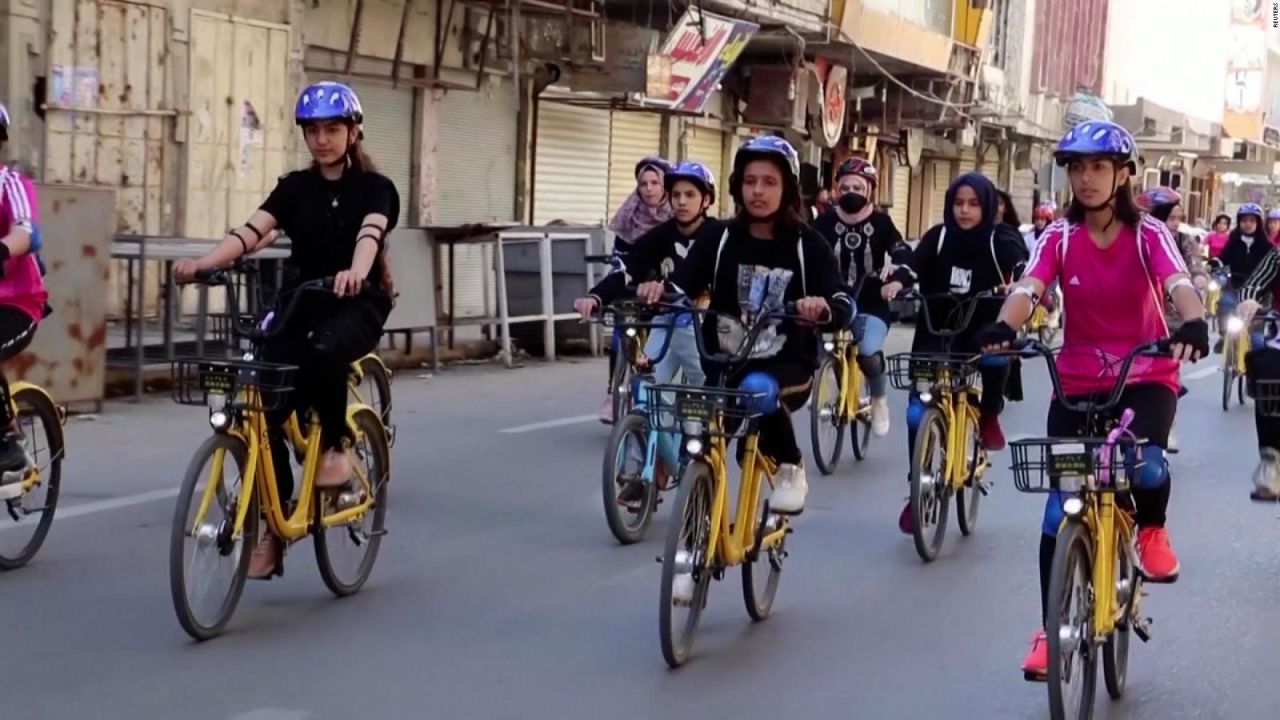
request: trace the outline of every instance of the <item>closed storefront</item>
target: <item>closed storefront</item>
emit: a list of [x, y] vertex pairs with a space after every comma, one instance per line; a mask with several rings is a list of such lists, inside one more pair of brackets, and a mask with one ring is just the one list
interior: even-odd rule
[[904, 163], [895, 161], [888, 169], [890, 173], [888, 201], [890, 205], [888, 212], [898, 230], [906, 236], [908, 224], [908, 213], [910, 186], [910, 168]]
[[689, 123], [684, 125], [684, 138], [683, 159], [697, 161], [706, 165], [715, 176], [718, 187], [716, 201], [709, 212], [722, 216], [732, 212], [733, 203], [727, 192], [728, 172], [724, 165], [724, 155], [725, 133], [713, 128]]
[[614, 111], [610, 117], [609, 181], [608, 199], [606, 205], [607, 217], [611, 217], [635, 189], [636, 181], [634, 174], [635, 163], [646, 156], [659, 155], [661, 132], [661, 116], [651, 113]]
[[1028, 168], [1016, 170], [1012, 173], [1012, 180], [1010, 192], [1015, 207], [1022, 221], [1026, 223], [1031, 223], [1036, 186], [1034, 171]]
[[400, 214], [398, 222], [401, 227], [409, 225], [414, 199], [413, 167], [414, 145], [414, 89], [407, 87], [396, 87], [374, 81], [349, 79], [345, 80], [359, 96], [364, 113], [364, 146], [380, 172], [394, 183], [400, 198]]
[[[440, 100], [440, 124], [437, 151], [438, 174], [434, 223], [441, 225], [514, 221], [515, 217], [517, 118], [517, 104], [510, 82], [492, 76], [478, 92], [451, 90]], [[490, 246], [462, 244], [440, 248], [442, 297], [448, 301], [452, 292], [457, 318], [492, 316], [495, 305], [492, 274], [493, 252]], [[456, 291], [451, 290], [448, 268], [452, 259]], [[451, 251], [456, 251], [456, 257], [450, 258]]]
[[942, 221], [945, 204], [945, 194], [954, 176], [953, 163], [950, 159], [939, 159], [927, 162], [925, 168], [926, 192], [927, 196], [926, 209], [921, 221], [921, 234], [929, 228]]
[[435, 223], [450, 224], [511, 221], [515, 219], [517, 136], [517, 104], [510, 81], [495, 77], [486, 82], [478, 92], [450, 90], [441, 101], [439, 112], [440, 122], [437, 163], [439, 171]]
[[1000, 155], [998, 147], [993, 144], [989, 144], [984, 147], [984, 152], [982, 156], [982, 162], [979, 171], [985, 176], [998, 186], [1000, 185], [1000, 170], [999, 159]]
[[554, 220], [590, 224], [606, 222], [609, 202], [611, 111], [543, 101], [539, 103], [535, 144], [533, 219], [535, 224], [545, 224]]
[[963, 150], [961, 154], [958, 166], [957, 175], [976, 171], [976, 153], [972, 150]]

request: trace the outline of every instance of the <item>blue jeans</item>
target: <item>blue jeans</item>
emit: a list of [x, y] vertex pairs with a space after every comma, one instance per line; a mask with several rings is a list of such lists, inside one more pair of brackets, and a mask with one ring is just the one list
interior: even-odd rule
[[[865, 371], [869, 359], [883, 351], [889, 329], [884, 320], [872, 315], [861, 314], [856, 316], [851, 323], [851, 329], [855, 340], [858, 344], [858, 358]], [[880, 364], [880, 371], [874, 378], [868, 373], [867, 378], [870, 395], [874, 398], [883, 398], [887, 395], [888, 379], [884, 371], [883, 360]]]
[[[683, 383], [690, 385], [704, 385], [706, 381], [705, 373], [702, 368], [694, 328], [690, 320], [691, 316], [685, 314], [678, 322], [670, 314], [660, 319], [675, 322], [673, 329], [655, 328], [650, 331], [644, 352], [647, 357], [655, 357], [662, 351], [667, 335], [671, 334], [670, 344], [665, 355], [654, 367], [654, 382], [658, 384], [672, 383], [678, 371], [683, 371], [684, 378]], [[658, 444], [659, 454], [667, 468], [674, 470], [678, 462], [678, 439], [673, 433], [659, 433]], [[639, 400], [643, 402], [644, 396], [640, 395]]]

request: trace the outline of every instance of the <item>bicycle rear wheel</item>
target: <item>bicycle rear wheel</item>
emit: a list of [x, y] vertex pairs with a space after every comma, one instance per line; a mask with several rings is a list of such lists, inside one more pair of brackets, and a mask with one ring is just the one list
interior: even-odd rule
[[1092, 549], [1086, 527], [1080, 522], [1067, 522], [1058, 535], [1048, 592], [1046, 633], [1048, 645], [1048, 691], [1051, 720], [1086, 720], [1092, 716], [1096, 686], [1097, 655], [1092, 644], [1093, 589], [1092, 585]]
[[1235, 365], [1235, 344], [1233, 338], [1226, 338], [1223, 359], [1223, 366], [1222, 409], [1227, 412], [1230, 408], [1232, 387], [1236, 379]]
[[923, 561], [929, 562], [935, 559], [945, 537], [951, 492], [950, 484], [945, 477], [947, 442], [947, 426], [942, 412], [936, 408], [929, 408], [920, 422], [916, 437], [909, 480], [911, 513], [913, 517], [913, 537], [916, 549]]
[[707, 566], [710, 536], [713, 477], [711, 469], [704, 460], [688, 463], [681, 482], [668, 530], [662, 560], [660, 603], [660, 638], [662, 653], [669, 666], [676, 669], [689, 659], [711, 580], [711, 572]]
[[841, 390], [839, 386], [836, 364], [834, 358], [828, 356], [815, 373], [813, 395], [809, 404], [811, 424], [811, 435], [814, 459], [819, 470], [823, 475], [830, 475], [838, 465], [842, 450], [843, 436], [845, 429], [840, 416], [840, 404]]
[[[172, 601], [180, 625], [195, 641], [207, 640], [221, 633], [233, 614], [242, 592], [253, 546], [257, 542], [259, 514], [257, 493], [250, 493], [242, 534], [234, 536], [233, 527], [242, 493], [241, 483], [247, 470], [247, 449], [243, 441], [230, 435], [216, 434], [207, 439], [196, 451], [186, 472], [178, 498], [171, 526], [169, 574]], [[213, 486], [208, 507], [196, 526], [199, 507], [211, 482]]]
[[[45, 393], [33, 388], [22, 388], [13, 394], [17, 422], [25, 448], [33, 462], [36, 481], [23, 495], [0, 502], [0, 558], [0, 570], [12, 570], [27, 564], [39, 550], [46, 538], [54, 517], [60, 493], [61, 470], [64, 453], [64, 439], [60, 412]], [[13, 527], [9, 521], [17, 523], [18, 527]]]
[[869, 385], [865, 377], [860, 370], [855, 373], [855, 386], [851, 389], [855, 394], [858, 411], [849, 423], [849, 432], [853, 454], [856, 461], [862, 461], [867, 455], [872, 435], [870, 406], [871, 402]]
[[[654, 496], [657, 492], [655, 483], [643, 481], [643, 476], [647, 458], [649, 427], [645, 413], [631, 412], [616, 423], [605, 452], [602, 475], [602, 492], [604, 511], [609, 528], [618, 542], [625, 545], [636, 543], [643, 539], [652, 516]], [[620, 504], [620, 494], [624, 489], [637, 483], [644, 486], [644, 494], [640, 506], [634, 510]]]
[[980, 502], [983, 494], [979, 476], [985, 463], [977, 417], [967, 413], [964, 420], [967, 426], [966, 432], [969, 439], [964, 460], [964, 466], [967, 478], [956, 497], [956, 508], [959, 528], [963, 536], [970, 536], [976, 529]]
[[1115, 565], [1116, 569], [1116, 605], [1123, 610], [1123, 615], [1103, 647], [1103, 671], [1105, 683], [1109, 696], [1115, 700], [1122, 699], [1125, 690], [1129, 649], [1133, 623], [1139, 621], [1136, 612], [1141, 591], [1141, 582], [1124, 537], [1117, 532]]
[[[360, 398], [374, 409], [386, 427], [390, 428], [391, 423], [392, 398], [389, 373], [386, 368], [376, 357], [367, 356], [358, 361], [363, 376], [359, 391]], [[356, 402], [353, 392], [350, 402]]]
[[[389, 475], [389, 453], [385, 428], [376, 413], [368, 409], [361, 409], [353, 415], [356, 436], [353, 448], [356, 458], [363, 466], [363, 474], [369, 486], [354, 477], [349, 486], [338, 492], [318, 492], [315, 497], [313, 525], [314, 547], [318, 567], [324, 584], [336, 596], [346, 596], [358, 592], [368, 579], [374, 565], [385, 529]], [[325, 528], [322, 524], [323, 517], [363, 502], [371, 494], [373, 503], [363, 514], [349, 522]]]

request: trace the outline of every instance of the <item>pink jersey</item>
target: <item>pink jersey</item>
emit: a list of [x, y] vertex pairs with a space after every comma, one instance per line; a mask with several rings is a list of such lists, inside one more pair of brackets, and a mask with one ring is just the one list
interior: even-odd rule
[[[1095, 245], [1086, 227], [1059, 220], [1047, 228], [1029, 264], [1029, 275], [1047, 285], [1058, 279], [1062, 292], [1064, 321], [1063, 350], [1056, 363], [1068, 396], [1110, 390], [1120, 369], [1120, 360], [1136, 346], [1168, 336], [1164, 307], [1166, 281], [1173, 275], [1188, 272], [1175, 241], [1165, 225], [1145, 215], [1138, 231], [1125, 226], [1112, 245], [1104, 249]], [[1132, 367], [1129, 383], [1156, 382], [1178, 391], [1180, 385], [1178, 363], [1170, 359], [1138, 357]]]
[[[4, 274], [0, 281], [0, 304], [20, 308], [36, 321], [42, 320], [48, 296], [35, 254], [29, 253], [4, 261]], [[30, 180], [14, 170], [0, 165], [0, 237], [7, 236], [13, 227], [20, 224], [32, 231], [39, 221], [39, 214], [34, 187]]]
[[1211, 232], [1206, 235], [1205, 243], [1209, 250], [1210, 257], [1215, 258], [1220, 255], [1230, 237], [1230, 233], [1223, 233]]

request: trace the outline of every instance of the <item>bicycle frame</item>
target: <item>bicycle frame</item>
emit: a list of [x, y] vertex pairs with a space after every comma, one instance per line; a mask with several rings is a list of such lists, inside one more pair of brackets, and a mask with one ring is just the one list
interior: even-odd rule
[[[1093, 636], [1090, 640], [1095, 644], [1103, 643], [1113, 634], [1122, 618], [1132, 613], [1131, 607], [1119, 607], [1116, 586], [1115, 551], [1117, 547], [1131, 547], [1136, 523], [1129, 513], [1118, 510], [1113, 492], [1085, 492], [1082, 498], [1086, 507], [1078, 519], [1064, 518], [1063, 523], [1080, 522], [1084, 524], [1093, 545], [1093, 569], [1092, 586], [1094, 591], [1092, 624]], [[1136, 604], [1140, 594], [1132, 588], [1130, 602]]]
[[[44, 396], [52, 407], [56, 408], [61, 425], [65, 425], [66, 419], [66, 408], [53, 402], [52, 398], [46, 390], [39, 386], [29, 382], [19, 380], [10, 384], [10, 408], [13, 418], [18, 418], [18, 407], [14, 399], [19, 393], [28, 392], [35, 392]], [[26, 474], [20, 483], [21, 491], [17, 497], [25, 495], [33, 489], [40, 481], [40, 468], [32, 467]], [[56, 456], [50, 458], [50, 464], [57, 461], [60, 457]], [[61, 454], [65, 455], [65, 447]]]
[[[263, 512], [273, 532], [286, 541], [295, 541], [307, 535], [312, 528], [315, 496], [314, 480], [321, 455], [319, 425], [313, 416], [304, 440], [295, 414], [290, 420], [285, 434], [295, 446], [305, 448], [301, 486], [298, 502], [290, 516], [285, 517], [277, 483], [269, 439], [269, 427], [265, 414], [259, 411], [248, 411], [227, 432], [245, 442], [248, 452], [246, 476], [242, 478], [239, 500], [232, 536], [242, 537], [252, 494], [256, 491], [265, 502]], [[325, 528], [348, 523], [365, 513], [373, 504], [374, 491], [364, 468], [353, 464], [354, 476], [364, 491], [365, 497], [360, 503], [321, 518], [320, 525]], [[225, 453], [220, 452], [212, 459], [210, 481], [206, 485], [193, 525], [193, 532], [201, 526], [219, 484], [216, 479], [221, 477]], [[352, 405], [346, 410], [349, 426], [355, 412], [368, 406]], [[257, 391], [251, 388], [247, 392], [250, 402], [254, 402]]]
[[741, 564], [749, 550], [771, 547], [779, 543], [789, 530], [786, 521], [760, 540], [760, 548], [753, 547], [759, 519], [758, 508], [762, 477], [771, 476], [777, 471], [776, 463], [758, 452], [758, 434], [753, 431], [742, 440], [745, 445], [745, 461], [742, 466], [738, 497], [734, 511], [735, 521], [730, 525], [728, 510], [728, 443], [724, 437], [715, 437], [705, 456], [712, 469], [715, 487], [711, 511], [710, 534], [708, 544], [710, 550], [706, 559], [708, 570], [717, 566], [731, 566]]
[[866, 381], [857, 360], [858, 344], [853, 340], [851, 331], [843, 330], [836, 337], [834, 353], [838, 359], [840, 396], [837, 409], [841, 423], [849, 423], [865, 409], [860, 405], [862, 390]]
[[1240, 329], [1230, 335], [1228, 343], [1224, 343], [1223, 351], [1224, 357], [1224, 363], [1229, 362], [1233, 367], [1237, 375], [1244, 375], [1246, 371], [1245, 356], [1250, 350], [1251, 346], [1249, 334], [1245, 329]]
[[976, 405], [970, 401], [970, 392], [966, 390], [951, 390], [951, 369], [944, 367], [940, 369], [938, 381], [929, 393], [938, 396], [935, 406], [942, 412], [947, 431], [944, 473], [947, 482], [958, 491], [968, 479], [967, 470], [959, 461], [966, 456], [966, 448], [971, 439], [968, 422], [957, 422], [957, 420], [972, 417], [976, 423], [978, 419], [978, 410]]

